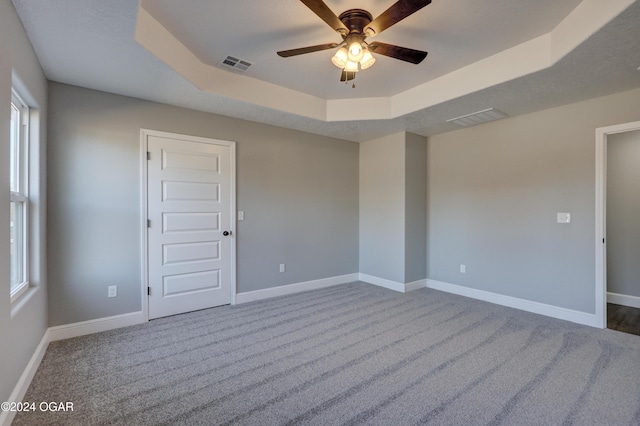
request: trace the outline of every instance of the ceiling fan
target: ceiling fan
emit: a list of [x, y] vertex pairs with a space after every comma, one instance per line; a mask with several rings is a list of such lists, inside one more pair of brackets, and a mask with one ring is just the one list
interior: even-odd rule
[[340, 43], [330, 43], [276, 52], [280, 57], [288, 57], [331, 49], [339, 48], [332, 59], [333, 64], [342, 69], [340, 81], [346, 82], [354, 79], [359, 70], [368, 68], [376, 61], [371, 52], [419, 65], [427, 56], [427, 52], [378, 42], [367, 43], [365, 39], [376, 35], [426, 6], [430, 4], [432, 0], [399, 0], [380, 15], [374, 19], [368, 11], [361, 9], [350, 9], [336, 16], [322, 0], [299, 0], [321, 19], [334, 29], [344, 40]]

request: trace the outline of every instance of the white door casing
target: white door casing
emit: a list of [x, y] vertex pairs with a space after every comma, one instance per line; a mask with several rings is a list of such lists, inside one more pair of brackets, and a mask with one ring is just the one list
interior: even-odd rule
[[143, 300], [147, 300], [146, 309], [149, 319], [177, 314], [232, 303], [235, 292], [235, 143], [231, 142], [146, 130], [141, 130], [143, 156], [143, 209], [147, 220], [144, 241], [144, 281]]

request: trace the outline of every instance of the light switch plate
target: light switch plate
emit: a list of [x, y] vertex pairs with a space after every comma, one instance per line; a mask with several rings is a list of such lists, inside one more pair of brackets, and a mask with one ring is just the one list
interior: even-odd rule
[[570, 213], [557, 213], [557, 223], [562, 224], [566, 224], [570, 223], [571, 217]]
[[110, 298], [117, 297], [117, 286], [113, 285], [112, 286], [108, 286], [108, 297]]
[[244, 211], [238, 211], [238, 220], [241, 221], [245, 219], [245, 216]]

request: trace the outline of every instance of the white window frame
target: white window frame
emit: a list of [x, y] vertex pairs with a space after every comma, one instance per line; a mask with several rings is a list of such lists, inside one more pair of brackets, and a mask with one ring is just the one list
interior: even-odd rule
[[[10, 202], [22, 204], [20, 223], [22, 224], [21, 229], [17, 230], [20, 234], [20, 243], [18, 247], [21, 255], [20, 264], [22, 281], [13, 286], [13, 275], [11, 281], [10, 295], [11, 303], [15, 302], [29, 287], [29, 272], [30, 268], [29, 249], [30, 214], [29, 209], [30, 202], [29, 197], [29, 118], [30, 114], [29, 107], [13, 89], [11, 105], [18, 110], [19, 118], [17, 126], [13, 130], [18, 137], [10, 141], [12, 153], [16, 150], [16, 155], [10, 155], [10, 163], [16, 162], [16, 185], [10, 188]], [[11, 274], [14, 275], [14, 259], [11, 258]]]

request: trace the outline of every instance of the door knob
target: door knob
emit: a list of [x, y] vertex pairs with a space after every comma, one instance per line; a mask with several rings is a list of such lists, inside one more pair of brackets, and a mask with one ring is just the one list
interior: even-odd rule
[[223, 231], [223, 235], [226, 236], [230, 235], [231, 233], [231, 231]]

